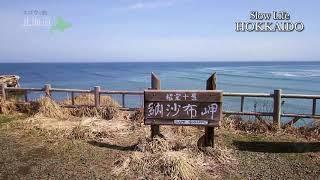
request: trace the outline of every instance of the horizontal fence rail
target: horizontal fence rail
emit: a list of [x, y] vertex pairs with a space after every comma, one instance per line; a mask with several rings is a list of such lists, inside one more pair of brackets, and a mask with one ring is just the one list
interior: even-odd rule
[[[320, 119], [320, 115], [317, 112], [317, 100], [320, 99], [320, 95], [289, 94], [282, 94], [282, 90], [274, 90], [274, 93], [243, 93], [223, 92], [224, 97], [240, 97], [240, 107], [239, 111], [224, 111], [225, 116], [236, 115], [243, 115], [254, 116], [259, 119], [263, 116], [268, 116], [273, 117], [273, 123], [280, 128], [281, 126], [281, 117], [290, 117], [293, 119], [286, 124], [292, 124], [296, 123], [299, 119], [304, 118]], [[47, 84], [42, 88], [29, 88], [11, 87], [7, 87], [3, 83], [0, 87], [0, 94], [3, 100], [7, 100], [7, 92], [23, 92], [24, 99], [25, 103], [29, 101], [28, 97], [28, 93], [33, 92], [44, 92], [44, 96], [51, 96], [51, 92], [65, 92], [71, 94], [71, 104], [63, 106], [73, 108], [77, 107], [86, 106], [100, 107], [100, 95], [121, 95], [122, 107], [123, 109], [132, 110], [139, 108], [127, 108], [125, 103], [126, 95], [140, 96], [144, 96], [144, 91], [125, 91], [103, 90], [100, 89], [100, 86], [95, 86], [92, 90], [75, 89], [51, 88], [51, 85]], [[312, 106], [311, 113], [309, 114], [282, 113], [281, 108], [282, 99], [307, 99], [312, 100]], [[273, 112], [248, 112], [244, 111], [245, 98], [268, 98], [273, 100]], [[95, 105], [75, 105], [75, 93], [93, 93], [95, 100]]]

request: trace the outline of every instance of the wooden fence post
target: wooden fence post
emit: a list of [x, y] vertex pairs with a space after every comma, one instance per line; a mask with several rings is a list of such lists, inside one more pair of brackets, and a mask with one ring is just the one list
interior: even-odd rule
[[317, 103], [316, 100], [318, 99], [314, 98], [313, 100], [312, 111], [312, 115], [314, 115], [315, 117], [316, 113], [317, 105], [316, 107]]
[[125, 94], [122, 94], [122, 107], [125, 108]]
[[71, 92], [71, 101], [72, 105], [75, 105], [75, 93], [73, 92]]
[[26, 89], [24, 92], [24, 96], [25, 102], [28, 102], [28, 91]]
[[[160, 87], [160, 80], [152, 71], [151, 76], [151, 89], [158, 89], [159, 91]], [[153, 138], [158, 135], [159, 137], [160, 133], [160, 126], [158, 125], [151, 125], [151, 138]]]
[[275, 126], [279, 129], [281, 129], [281, 102], [282, 102], [281, 98], [281, 94], [282, 90], [280, 89], [276, 90], [274, 90], [274, 94], [273, 95], [274, 100], [273, 117], [273, 122]]
[[242, 96], [241, 97], [241, 102], [240, 111], [243, 112], [244, 108], [244, 98], [246, 97]]
[[51, 85], [49, 84], [45, 84], [44, 88], [45, 96], [47, 97], [51, 97], [50, 91], [51, 87]]
[[6, 93], [5, 88], [8, 86], [4, 83], [1, 84], [1, 88], [2, 100], [5, 101], [6, 101]]
[[100, 105], [100, 86], [95, 86], [94, 89], [94, 94], [95, 102], [95, 106], [97, 109]]
[[[214, 147], [214, 127], [205, 127], [204, 142], [204, 146], [207, 147], [209, 146]], [[216, 73], [214, 73], [208, 78], [207, 82], [206, 87], [207, 90], [216, 90]]]

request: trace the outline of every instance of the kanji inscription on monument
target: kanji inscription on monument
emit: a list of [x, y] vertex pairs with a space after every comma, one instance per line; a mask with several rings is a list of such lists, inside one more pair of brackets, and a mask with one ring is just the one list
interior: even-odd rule
[[222, 91], [214, 90], [148, 90], [144, 90], [144, 105], [145, 125], [186, 125], [213, 126], [217, 126], [222, 116]]

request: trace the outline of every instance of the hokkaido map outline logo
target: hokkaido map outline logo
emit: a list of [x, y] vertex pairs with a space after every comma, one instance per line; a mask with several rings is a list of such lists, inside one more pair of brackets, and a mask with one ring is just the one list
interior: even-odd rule
[[55, 30], [63, 32], [64, 30], [69, 28], [73, 25], [71, 23], [67, 22], [60, 17], [57, 17], [55, 22], [54, 25], [51, 26], [51, 32], [55, 31]]

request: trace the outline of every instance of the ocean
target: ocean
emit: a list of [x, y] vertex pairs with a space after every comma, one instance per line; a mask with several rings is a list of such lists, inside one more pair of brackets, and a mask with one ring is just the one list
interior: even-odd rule
[[[282, 89], [284, 93], [320, 94], [320, 62], [140, 62], [128, 63], [122, 62], [120, 63], [4, 63], [0, 64], [0, 74], [15, 74], [21, 76], [20, 85], [23, 87], [42, 87], [47, 83], [58, 88], [71, 88], [90, 89], [98, 85], [103, 89], [108, 90], [143, 90], [150, 87], [150, 76], [151, 72], [156, 73], [161, 80], [161, 89], [205, 89], [207, 79], [213, 72], [217, 72], [217, 81], [218, 89], [227, 92], [240, 92], [273, 93], [273, 89]], [[286, 113], [311, 113], [312, 100], [292, 100], [286, 99], [282, 109]], [[272, 111], [272, 99], [250, 98], [245, 99], [245, 110], [250, 111]], [[240, 109], [240, 102], [239, 98], [227, 97], [224, 100], [224, 109], [236, 111]], [[140, 97], [129, 97], [126, 104], [132, 107], [141, 106], [143, 99]], [[70, 96], [62, 93], [55, 96], [58, 99]], [[317, 103], [317, 113], [320, 114], [320, 99]], [[34, 94], [30, 97], [36, 98], [41, 95]], [[120, 97], [116, 96], [114, 98], [120, 101]]]

